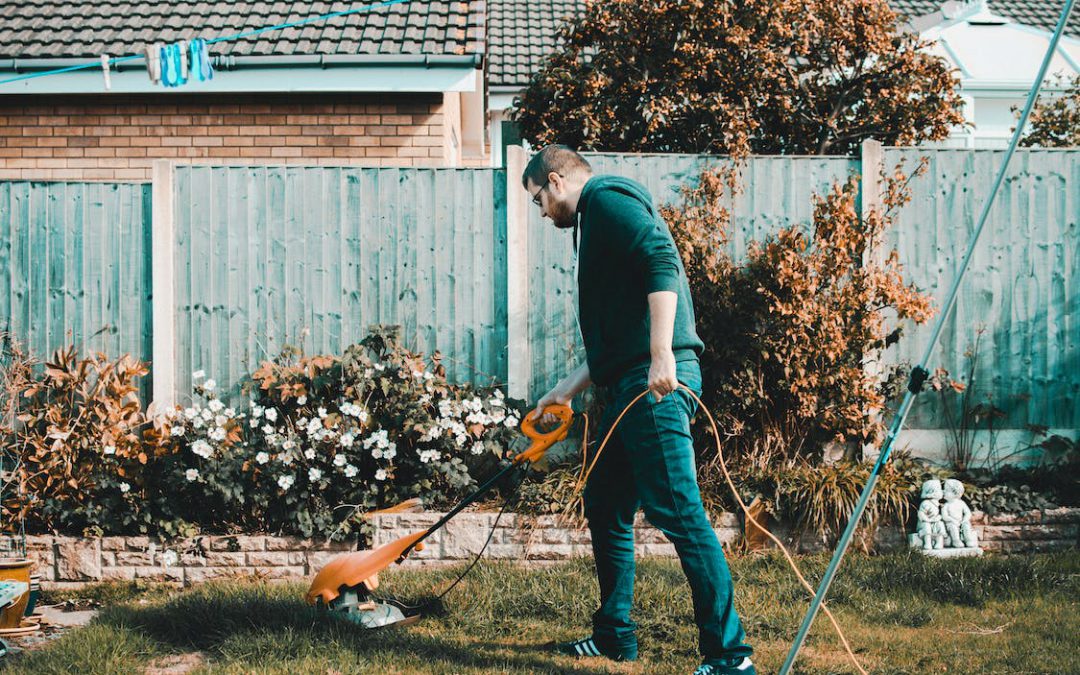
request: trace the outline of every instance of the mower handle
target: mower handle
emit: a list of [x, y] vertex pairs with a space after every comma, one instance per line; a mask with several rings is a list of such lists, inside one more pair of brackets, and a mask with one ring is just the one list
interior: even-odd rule
[[569, 405], [554, 404], [545, 407], [544, 414], [553, 414], [561, 420], [561, 424], [555, 429], [546, 433], [538, 432], [535, 425], [539, 415], [534, 420], [534, 414], [537, 410], [532, 411], [525, 416], [521, 423], [521, 431], [533, 441], [532, 445], [525, 451], [514, 457], [513, 462], [517, 464], [526, 461], [535, 462], [542, 458], [551, 445], [566, 438], [573, 418], [573, 412]]

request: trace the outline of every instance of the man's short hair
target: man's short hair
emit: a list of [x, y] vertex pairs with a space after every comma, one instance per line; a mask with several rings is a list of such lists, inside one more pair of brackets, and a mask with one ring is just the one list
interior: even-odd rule
[[531, 158], [522, 174], [522, 185], [527, 188], [530, 180], [535, 186], [541, 186], [547, 182], [549, 173], [554, 172], [565, 177], [581, 175], [591, 175], [592, 171], [591, 166], [584, 157], [568, 146], [552, 144], [545, 147]]

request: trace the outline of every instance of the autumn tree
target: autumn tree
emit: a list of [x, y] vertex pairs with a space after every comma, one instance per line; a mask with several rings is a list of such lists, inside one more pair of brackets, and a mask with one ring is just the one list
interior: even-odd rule
[[587, 150], [746, 154], [849, 154], [870, 136], [892, 146], [945, 138], [953, 126], [962, 123], [961, 105], [948, 64], [928, 51], [917, 35], [904, 30], [884, 0], [596, 0], [559, 29], [560, 46], [550, 55], [515, 104], [514, 113], [525, 137], [536, 146], [556, 142]]
[[1046, 102], [1041, 96], [1032, 111], [1029, 121], [1029, 130], [1021, 140], [1021, 145], [1027, 147], [1080, 147], [1080, 75], [1078, 75], [1065, 93]]

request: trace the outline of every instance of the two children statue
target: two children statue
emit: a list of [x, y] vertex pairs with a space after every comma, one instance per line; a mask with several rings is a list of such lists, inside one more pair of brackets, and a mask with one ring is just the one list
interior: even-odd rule
[[[913, 547], [921, 547], [925, 552], [947, 548], [978, 548], [977, 537], [971, 523], [971, 510], [961, 498], [964, 491], [963, 483], [958, 480], [949, 479], [944, 482], [944, 489], [940, 480], [932, 479], [924, 482], [922, 486], [921, 501], [918, 511], [918, 524], [916, 533], [911, 535], [910, 542]], [[943, 497], [945, 501], [943, 505], [938, 504]]]

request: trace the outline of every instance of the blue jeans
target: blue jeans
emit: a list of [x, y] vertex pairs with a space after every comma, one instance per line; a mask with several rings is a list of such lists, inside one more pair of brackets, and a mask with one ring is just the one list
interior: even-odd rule
[[[705, 659], [750, 656], [752, 652], [734, 606], [731, 575], [720, 544], [704, 510], [697, 481], [695, 458], [689, 422], [697, 408], [696, 400], [680, 388], [657, 403], [651, 393], [637, 402], [624, 416], [589, 477], [584, 496], [602, 602], [593, 617], [593, 635], [603, 650], [637, 654], [636, 623], [630, 619], [635, 573], [633, 522], [639, 506], [649, 522], [673, 542], [691, 589], [701, 654]], [[608, 400], [596, 438], [602, 441], [619, 413], [633, 398], [647, 388], [648, 369], [647, 365], [631, 369], [608, 391]], [[697, 360], [677, 363], [677, 378], [697, 394], [701, 394], [701, 376]]]

